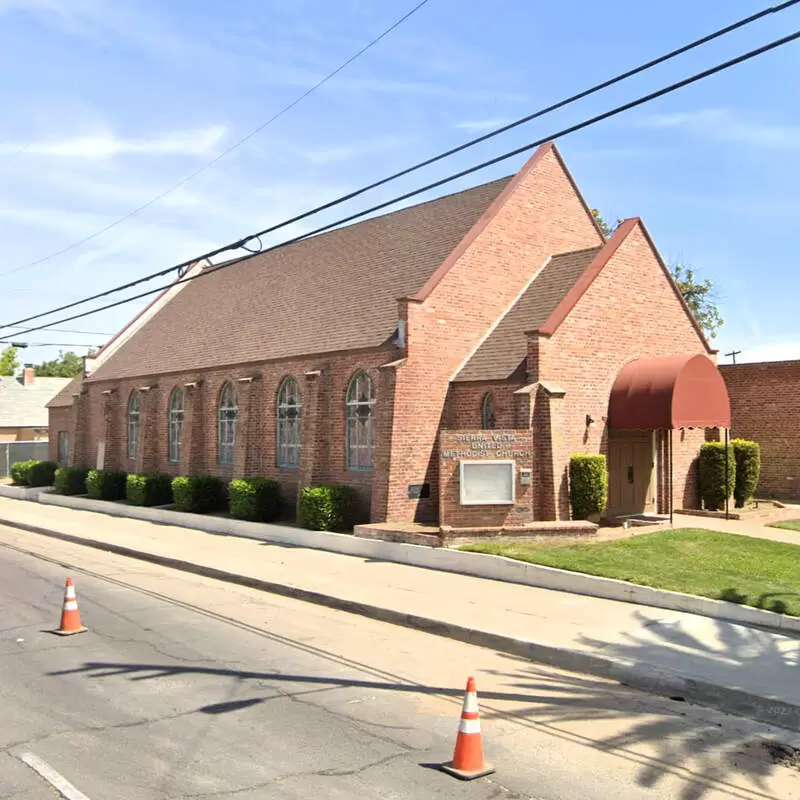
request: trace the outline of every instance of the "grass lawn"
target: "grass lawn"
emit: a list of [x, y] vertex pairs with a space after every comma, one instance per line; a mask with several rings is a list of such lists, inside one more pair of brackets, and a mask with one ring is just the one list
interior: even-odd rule
[[769, 524], [769, 527], [791, 530], [800, 532], [800, 520], [785, 520]]
[[700, 529], [687, 528], [641, 535], [615, 541], [573, 544], [511, 543], [488, 542], [462, 546], [462, 550], [492, 554], [562, 569], [622, 580], [637, 584], [739, 603], [800, 617], [800, 546]]

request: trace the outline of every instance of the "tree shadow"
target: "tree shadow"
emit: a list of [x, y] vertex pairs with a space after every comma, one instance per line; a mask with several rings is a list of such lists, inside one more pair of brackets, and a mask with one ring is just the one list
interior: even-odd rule
[[[636, 782], [643, 787], [654, 787], [669, 776], [678, 776], [685, 782], [679, 800], [699, 800], [709, 791], [729, 790], [738, 796], [742, 790], [733, 780], [744, 777], [763, 797], [770, 797], [767, 781], [778, 763], [786, 763], [785, 753], [790, 750], [781, 740], [788, 732], [775, 731], [771, 738], [758, 739], [766, 729], [755, 724], [722, 724], [723, 714], [696, 708], [690, 709], [683, 703], [657, 699], [596, 677], [552, 671], [518, 656], [499, 654], [509, 662], [508, 670], [487, 671], [503, 689], [480, 691], [481, 712], [484, 720], [501, 720], [523, 726], [640, 764]], [[195, 712], [214, 715], [241, 712], [274, 698], [316, 693], [339, 688], [351, 688], [441, 697], [452, 701], [455, 709], [463, 699], [463, 687], [423, 685], [392, 676], [393, 680], [366, 680], [343, 677], [252, 671], [198, 665], [93, 661], [74, 668], [48, 673], [54, 676], [82, 674], [92, 678], [122, 677], [139, 682], [173, 677], [206, 676], [307, 687], [298, 691], [281, 691], [276, 695], [229, 701], [200, 707]], [[665, 635], [687, 647], [696, 644], [699, 654], [711, 655], [707, 647], [689, 634], [665, 628]], [[579, 722], [583, 730], [587, 722], [597, 724], [593, 730], [609, 732], [587, 735], [571, 730]], [[736, 641], [729, 642], [731, 653], [739, 650]], [[772, 753], [783, 754], [783, 761]], [[626, 646], [635, 648], [633, 640]]]

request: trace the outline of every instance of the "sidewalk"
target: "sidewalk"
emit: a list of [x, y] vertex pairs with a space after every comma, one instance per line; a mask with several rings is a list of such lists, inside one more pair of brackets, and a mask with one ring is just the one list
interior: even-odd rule
[[220, 579], [255, 587], [530, 658], [534, 661], [612, 679], [659, 694], [673, 696], [800, 731], [800, 681], [796, 680], [800, 657], [800, 639], [727, 622], [684, 613], [314, 550], [287, 546], [22, 501], [0, 498], [0, 524], [58, 537]]

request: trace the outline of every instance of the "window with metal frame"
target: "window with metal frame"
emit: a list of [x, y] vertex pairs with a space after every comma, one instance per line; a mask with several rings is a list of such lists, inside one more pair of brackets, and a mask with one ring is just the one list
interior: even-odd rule
[[58, 463], [62, 466], [66, 466], [68, 462], [69, 451], [68, 440], [68, 431], [62, 431], [64, 430], [58, 432]]
[[220, 394], [218, 412], [218, 463], [225, 465], [234, 464], [236, 438], [237, 434], [238, 404], [235, 388], [231, 382], [226, 382]]
[[492, 392], [486, 392], [483, 397], [481, 411], [481, 425], [483, 430], [493, 430], [496, 426], [496, 420], [494, 406], [494, 397]]
[[172, 392], [170, 396], [168, 415], [168, 458], [171, 463], [179, 463], [181, 458], [182, 431], [184, 416], [184, 392], [180, 387], [176, 387]]
[[298, 468], [300, 464], [302, 441], [302, 397], [298, 383], [294, 378], [289, 377], [284, 380], [279, 392], [277, 410], [277, 463], [279, 467], [292, 468]]
[[139, 391], [135, 390], [131, 394], [129, 398], [127, 420], [127, 455], [129, 459], [133, 460], [137, 457], [140, 429], [141, 407], [141, 399]]
[[351, 381], [348, 389], [346, 401], [347, 417], [347, 468], [351, 470], [371, 470], [373, 465], [374, 442], [373, 419], [376, 399], [374, 395], [372, 380], [366, 372], [359, 372]]

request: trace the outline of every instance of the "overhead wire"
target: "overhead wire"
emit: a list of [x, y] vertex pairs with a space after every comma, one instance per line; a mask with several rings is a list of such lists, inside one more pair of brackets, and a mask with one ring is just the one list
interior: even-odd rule
[[377, 44], [428, 3], [430, 0], [422, 0], [359, 50], [279, 111], [203, 165], [179, 181], [141, 205], [98, 230], [79, 240], [35, 260], [0, 273], [1, 277], [36, 266], [73, 250], [93, 240], [143, 211], [174, 192], [225, 158], [291, 110], [313, 93], [323, 86]]
[[[207, 268], [200, 272], [133, 296], [87, 311], [22, 331], [19, 335], [23, 335], [104, 311], [206, 276], [239, 264], [248, 259], [288, 246], [370, 214], [514, 157], [548, 142], [558, 139], [666, 95], [796, 40], [800, 37], [799, 30], [674, 83], [558, 131], [468, 168], [391, 199], [270, 247], [260, 252]], [[63, 308], [33, 316], [30, 320], [49, 315]], [[207, 257], [202, 256], [183, 264], [195, 264]], [[246, 242], [265, 232], [260, 232], [240, 241]], [[235, 247], [231, 245], [217, 250], [212, 255]], [[183, 265], [176, 265], [161, 273], [172, 271]], [[235, 243], [237, 248], [242, 245]]]
[[552, 112], [558, 110], [691, 50], [752, 23], [768, 15], [777, 13], [797, 4], [800, 0], [786, 0], [721, 28], [692, 42], [626, 71], [567, 98], [538, 110], [388, 176], [250, 235], [175, 265], [154, 272], [129, 282], [38, 314], [28, 316], [7, 325], [0, 325], [0, 329], [12, 327], [79, 306], [137, 286], [176, 271], [181, 279], [185, 270], [200, 260], [212, 258], [225, 252], [242, 249], [254, 252], [245, 246], [251, 241], [306, 219], [419, 170]]

